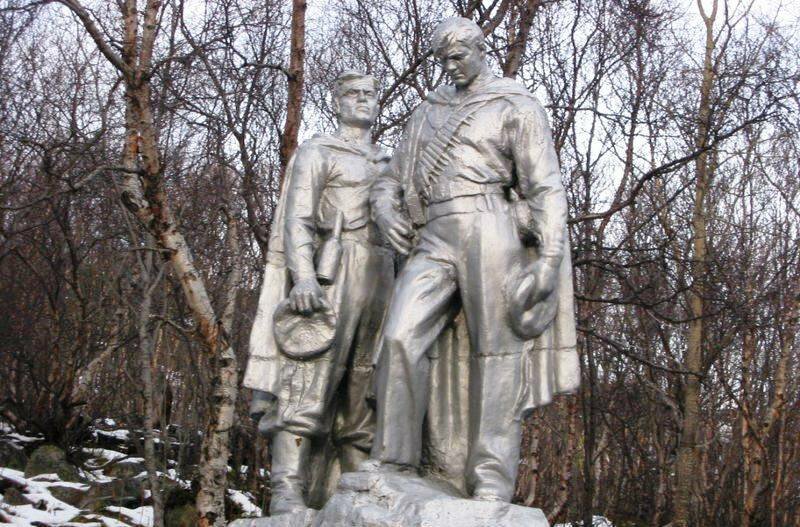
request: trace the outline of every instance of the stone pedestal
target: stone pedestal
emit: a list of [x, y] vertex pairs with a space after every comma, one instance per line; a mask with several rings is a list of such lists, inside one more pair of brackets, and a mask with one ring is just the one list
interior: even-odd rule
[[342, 475], [336, 491], [321, 511], [256, 519], [238, 520], [229, 525], [233, 527], [411, 527], [550, 527], [548, 522], [541, 510], [499, 502], [478, 501], [464, 498], [446, 484], [404, 472], [355, 472]]

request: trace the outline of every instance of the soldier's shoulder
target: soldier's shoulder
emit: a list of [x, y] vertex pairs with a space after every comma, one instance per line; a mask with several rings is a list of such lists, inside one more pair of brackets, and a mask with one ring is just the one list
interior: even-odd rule
[[316, 133], [315, 135], [303, 142], [303, 146], [311, 147], [315, 148], [326, 147], [335, 142], [339, 140], [331, 134], [325, 133]]
[[298, 148], [298, 153], [304, 153], [308, 155], [323, 155], [329, 151], [340, 141], [331, 134], [322, 133], [318, 133], [313, 136], [302, 143]]
[[492, 86], [493, 90], [503, 93], [510, 102], [521, 109], [526, 108], [542, 108], [542, 105], [536, 96], [525, 86], [517, 80], [508, 78], [496, 78]]
[[544, 107], [540, 100], [521, 84], [508, 78], [506, 85], [510, 88], [505, 99], [508, 105], [508, 115], [516, 121], [523, 120], [538, 122], [540, 121], [547, 122], [548, 118]]
[[427, 97], [420, 106], [421, 107], [427, 104], [446, 104], [455, 96], [455, 87], [448, 85], [441, 85], [428, 93]]

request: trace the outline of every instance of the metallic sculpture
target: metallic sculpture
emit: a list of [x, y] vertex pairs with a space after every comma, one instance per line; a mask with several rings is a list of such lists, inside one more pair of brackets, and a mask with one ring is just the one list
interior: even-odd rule
[[[379, 231], [370, 218], [368, 199], [370, 188], [387, 157], [370, 140], [370, 129], [377, 116], [376, 79], [356, 72], [345, 72], [337, 79], [334, 100], [340, 126], [334, 135], [319, 135], [302, 144], [290, 161], [272, 229], [263, 284], [250, 341], [250, 357], [243, 384], [255, 391], [251, 413], [259, 422], [259, 431], [272, 437], [272, 495], [271, 514], [303, 513], [308, 505], [321, 505], [330, 484], [324, 481], [333, 469], [324, 452], [337, 451], [338, 471], [354, 470], [367, 457], [373, 439], [374, 415], [366, 401], [375, 341], [391, 288], [394, 272], [393, 252], [382, 244]], [[322, 481], [323, 491], [315, 498], [308, 495], [311, 480]]]
[[[341, 127], [336, 136], [316, 137], [302, 146], [291, 163], [276, 218], [245, 384], [258, 391], [253, 405], [262, 431], [273, 434], [273, 513], [295, 514], [253, 520], [247, 525], [342, 525], [352, 522], [387, 526], [408, 523], [482, 525], [487, 517], [498, 525], [548, 525], [540, 510], [510, 505], [517, 473], [522, 419], [531, 409], [549, 403], [555, 394], [576, 390], [580, 379], [576, 349], [566, 199], [544, 110], [525, 88], [512, 80], [493, 77], [486, 63], [484, 37], [479, 27], [467, 19], [444, 20], [433, 33], [433, 50], [453, 85], [436, 89], [414, 112], [390, 163], [366, 139], [376, 111], [373, 79], [348, 73], [340, 79], [337, 95]], [[361, 470], [344, 476], [335, 494], [319, 513], [307, 510], [308, 501], [303, 466], [312, 465], [325, 472], [329, 465], [308, 460], [331, 445], [325, 439], [335, 416], [334, 440], [351, 446], [342, 450], [341, 471]], [[393, 254], [380, 244], [380, 236], [407, 258], [398, 277], [393, 279]], [[371, 364], [375, 366], [376, 418], [366, 405]], [[359, 464], [370, 444], [373, 460]]]
[[[550, 401], [554, 394], [576, 390], [579, 380], [574, 321], [571, 271], [566, 227], [567, 205], [544, 108], [516, 81], [493, 77], [486, 63], [484, 38], [479, 26], [464, 18], [451, 18], [440, 23], [433, 35], [432, 49], [454, 86], [439, 87], [414, 111], [401, 144], [371, 190], [372, 215], [391, 245], [409, 257], [397, 278], [377, 353], [377, 429], [372, 454], [384, 470], [418, 466], [425, 460], [428, 470], [441, 472], [475, 499], [508, 502], [513, 494], [519, 459], [521, 424], [525, 412]], [[423, 439], [423, 423], [427, 417], [427, 434]]]

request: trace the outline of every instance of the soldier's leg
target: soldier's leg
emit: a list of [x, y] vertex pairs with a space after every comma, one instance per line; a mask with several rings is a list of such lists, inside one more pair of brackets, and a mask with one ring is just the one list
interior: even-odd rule
[[363, 461], [367, 461], [373, 443], [375, 427], [375, 411], [367, 404], [367, 393], [372, 372], [371, 367], [360, 364], [352, 363], [343, 381], [346, 384], [340, 392], [342, 398], [339, 402], [334, 431], [334, 441], [337, 445], [339, 450], [339, 460], [342, 473], [355, 471]]
[[286, 372], [288, 399], [281, 407], [280, 426], [284, 429], [305, 436], [324, 436], [330, 433], [335, 411], [333, 403], [337, 390], [346, 370], [347, 362], [362, 309], [368, 297], [368, 293], [361, 285], [366, 249], [356, 244], [348, 243], [343, 245], [340, 267], [334, 285], [325, 288], [326, 296], [337, 314], [335, 339], [331, 348], [318, 357], [307, 361], [287, 361]]
[[466, 477], [469, 493], [477, 499], [494, 500], [509, 502], [513, 496], [518, 469], [521, 434], [521, 419], [519, 408], [521, 372], [519, 355], [472, 357], [470, 365], [470, 440]]
[[380, 321], [378, 317], [382, 316], [385, 306], [379, 313], [373, 312], [369, 304], [363, 313], [361, 323], [355, 337], [348, 368], [337, 396], [337, 411], [333, 432], [333, 440], [340, 450], [339, 458], [342, 472], [351, 472], [356, 470], [360, 464], [368, 458], [373, 443], [375, 428], [375, 411], [368, 403], [367, 398], [373, 370], [371, 362], [373, 349], [377, 344]]
[[273, 435], [271, 445], [272, 466], [270, 479], [272, 490], [272, 495], [270, 505], [270, 515], [275, 515], [302, 511], [306, 509], [307, 470], [311, 439], [284, 431], [279, 431]]
[[451, 265], [424, 252], [417, 252], [409, 260], [397, 278], [382, 332], [380, 354], [377, 366], [377, 406], [376, 433], [371, 456], [383, 462], [405, 465], [418, 465], [421, 451], [422, 427], [428, 400], [429, 378], [429, 360], [426, 353], [454, 313], [452, 302], [456, 289], [455, 270]]
[[350, 306], [358, 315], [358, 322], [352, 341], [347, 362], [347, 370], [336, 395], [336, 418], [333, 431], [333, 441], [338, 447], [342, 473], [356, 470], [360, 464], [368, 458], [374, 437], [375, 413], [367, 401], [372, 373], [372, 360], [377, 343], [381, 325], [389, 300], [394, 279], [394, 258], [390, 251], [381, 247], [362, 245], [360, 249], [361, 256], [360, 275], [355, 275], [349, 288], [356, 303]]
[[459, 282], [470, 338], [472, 357], [470, 364], [470, 426], [469, 451], [466, 470], [467, 487], [477, 498], [509, 501], [512, 497], [516, 476], [521, 435], [519, 408], [521, 384], [521, 354], [525, 343], [513, 331], [509, 324], [505, 282], [511, 268], [519, 264], [524, 252], [511, 219], [503, 210], [463, 218], [471, 224], [465, 227], [470, 242], [464, 246], [464, 257], [459, 260]]
[[351, 472], [356, 470], [360, 464], [368, 458], [373, 443], [375, 428], [375, 411], [368, 403], [367, 398], [372, 375], [371, 352], [377, 344], [377, 337], [379, 327], [370, 323], [371, 313], [367, 310], [362, 318], [362, 324], [357, 332], [349, 364], [338, 395], [336, 420], [334, 424], [333, 439], [339, 450], [339, 458], [342, 472]]
[[367, 294], [358, 284], [364, 263], [363, 252], [358, 245], [348, 244], [343, 249], [341, 266], [335, 283], [326, 289], [326, 294], [337, 313], [336, 335], [332, 347], [319, 357], [306, 361], [285, 361], [283, 376], [285, 399], [281, 403], [276, 426], [278, 430], [273, 437], [273, 488], [277, 498], [273, 503], [278, 512], [290, 512], [305, 507], [309, 497], [309, 481], [316, 481], [311, 472], [325, 469], [319, 466], [310, 467], [309, 451], [312, 439], [324, 438], [330, 431], [335, 412], [334, 401], [337, 389], [346, 369], [347, 359], [357, 327], [361, 307], [366, 302]]

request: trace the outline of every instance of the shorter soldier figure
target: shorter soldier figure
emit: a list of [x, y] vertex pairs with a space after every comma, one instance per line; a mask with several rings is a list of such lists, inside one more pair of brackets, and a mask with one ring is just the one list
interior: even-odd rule
[[[392, 252], [383, 246], [378, 230], [369, 217], [369, 190], [386, 156], [370, 140], [370, 128], [377, 116], [376, 79], [356, 72], [345, 72], [337, 79], [334, 100], [340, 126], [334, 135], [318, 135], [301, 145], [290, 162], [273, 225], [263, 285], [250, 342], [250, 357], [243, 384], [255, 391], [252, 413], [259, 421], [259, 431], [272, 437], [272, 492], [271, 515], [304, 510], [308, 506], [309, 460], [314, 448], [326, 448], [326, 438], [332, 433], [342, 472], [352, 470], [368, 457], [374, 430], [374, 416], [366, 401], [374, 343], [391, 289], [394, 271]], [[291, 310], [295, 327], [332, 320], [332, 345], [317, 355], [298, 359], [281, 340], [283, 334], [276, 314], [274, 328], [273, 317], [279, 304], [282, 317]], [[332, 274], [317, 268], [315, 256], [336, 231], [340, 246], [339, 263]], [[317, 331], [307, 327], [293, 343], [314, 339]], [[318, 469], [327, 470], [326, 463], [313, 463]], [[321, 279], [332, 282], [323, 290]]]

